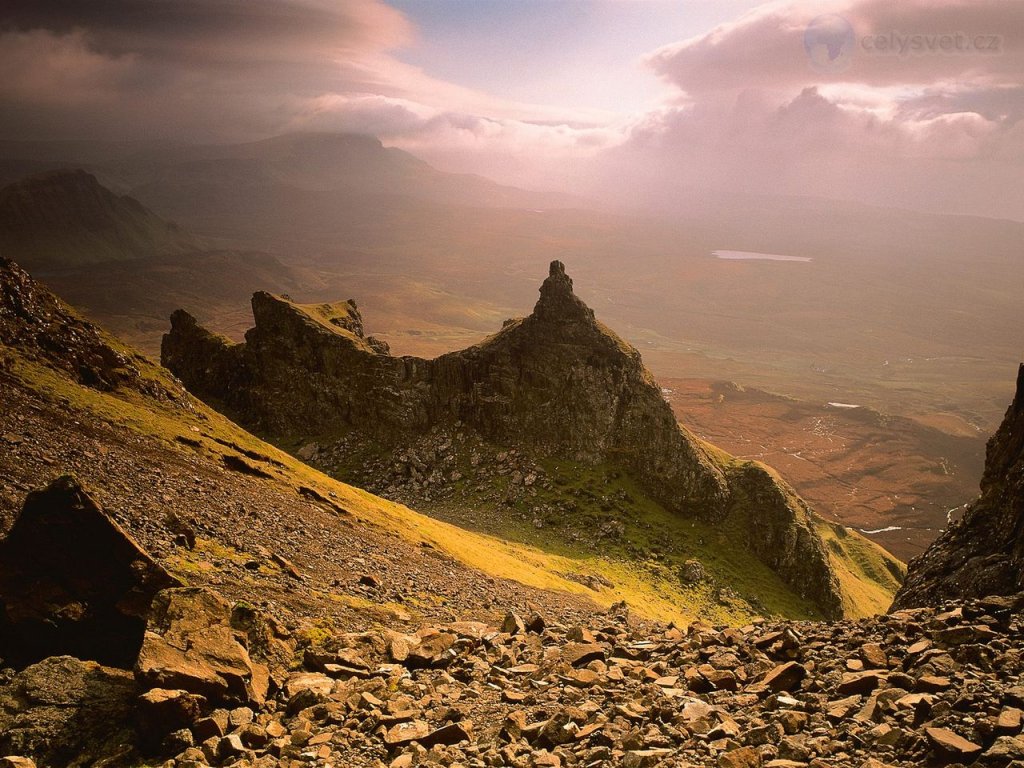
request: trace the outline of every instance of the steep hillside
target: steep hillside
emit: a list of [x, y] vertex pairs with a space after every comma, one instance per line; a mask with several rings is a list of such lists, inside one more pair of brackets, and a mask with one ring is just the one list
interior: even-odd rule
[[[212, 584], [229, 596], [273, 602], [285, 615], [302, 615], [341, 626], [369, 619], [405, 625], [429, 616], [452, 617], [455, 610], [496, 614], [528, 597], [552, 612], [590, 610], [594, 605], [585, 586], [562, 576], [586, 565], [465, 532], [332, 480], [258, 440], [189, 396], [175, 379], [78, 316], [11, 261], [0, 261], [0, 503], [0, 533], [6, 533], [26, 494], [51, 478], [71, 473], [172, 573], [189, 584]], [[612, 590], [598, 598], [607, 604], [620, 597]], [[181, 544], [183, 531], [194, 544]]]
[[147, 354], [156, 355], [167, 315], [183, 303], [200, 308], [224, 329], [243, 331], [245, 319], [231, 317], [240, 302], [246, 299], [255, 286], [287, 290], [316, 290], [320, 279], [302, 268], [287, 266], [268, 253], [217, 248], [156, 216], [131, 197], [118, 196], [82, 170], [55, 171], [22, 180], [0, 190], [0, 254], [23, 264], [35, 274], [44, 274], [49, 285], [75, 307]]
[[0, 253], [30, 268], [43, 268], [86, 265], [100, 262], [127, 260], [197, 250], [197, 241], [174, 225], [159, 218], [133, 198], [116, 195], [101, 185], [93, 175], [80, 170], [60, 170], [29, 177], [0, 189]]
[[920, 556], [910, 563], [906, 581], [895, 597], [893, 609], [938, 604], [945, 600], [994, 595], [1008, 595], [1024, 590], [1024, 363], [1018, 370], [1015, 396], [1000, 427], [989, 441], [980, 497], [972, 503], [962, 518], [950, 527]]
[[[766, 567], [797, 597], [808, 600], [828, 616], [877, 610], [895, 587], [900, 567], [864, 541], [878, 567], [857, 599], [831, 563], [843, 550], [829, 550], [815, 528], [820, 522], [786, 484], [760, 464], [736, 461], [701, 442], [679, 426], [637, 351], [596, 320], [593, 312], [575, 294], [561, 262], [553, 262], [532, 315], [507, 322], [500, 332], [476, 346], [431, 360], [391, 356], [381, 343], [364, 335], [356, 304], [303, 305], [261, 292], [252, 297], [255, 323], [244, 344], [232, 345], [202, 329], [188, 313], [176, 312], [162, 348], [162, 361], [194, 392], [242, 423], [292, 448], [317, 444], [302, 454], [340, 477], [358, 480], [386, 493], [397, 479], [410, 502], [430, 505], [436, 495], [456, 510], [494, 499], [495, 488], [505, 495], [494, 514], [499, 525], [476, 526], [503, 535], [524, 536], [506, 523], [548, 504], [549, 518], [571, 538], [592, 534], [596, 517], [616, 528], [631, 523], [650, 529], [652, 513], [667, 546], [681, 542], [682, 520], [716, 538], [728, 530], [728, 549]], [[692, 544], [673, 552], [674, 558], [711, 557], [704, 535], [696, 535]], [[569, 487], [573, 480], [605, 472], [593, 489]], [[731, 576], [751, 569], [741, 565], [718, 574], [726, 587], [736, 587]], [[756, 605], [769, 598], [755, 587], [744, 595]], [[380, 461], [404, 455], [395, 471]], [[615, 473], [621, 470], [637, 486], [631, 489]], [[597, 502], [579, 504], [587, 493]], [[430, 454], [426, 464], [414, 455]], [[568, 460], [580, 467], [556, 466]]]

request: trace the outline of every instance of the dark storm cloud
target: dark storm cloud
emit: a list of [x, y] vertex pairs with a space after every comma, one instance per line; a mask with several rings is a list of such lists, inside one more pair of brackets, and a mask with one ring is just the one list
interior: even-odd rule
[[377, 0], [79, 0], [7, 0], [0, 15], [0, 94], [0, 134], [13, 138], [26, 133], [47, 136], [61, 134], [112, 135], [122, 138], [178, 131], [209, 137], [279, 129], [303, 108], [303, 100], [334, 92], [372, 87], [372, 69], [361, 62], [408, 39], [410, 31], [404, 16]]
[[60, 35], [85, 29], [97, 51], [118, 55], [137, 53], [190, 61], [195, 55], [216, 60], [276, 58], [283, 53], [293, 55], [318, 50], [339, 50], [394, 43], [406, 30], [400, 15], [375, 2], [317, 2], [313, 0], [86, 0], [8, 0], [0, 27], [7, 31], [46, 30]]

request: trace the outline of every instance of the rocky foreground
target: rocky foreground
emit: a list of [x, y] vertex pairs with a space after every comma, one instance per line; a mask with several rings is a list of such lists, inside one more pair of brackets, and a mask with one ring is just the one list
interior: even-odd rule
[[685, 629], [637, 620], [623, 604], [561, 624], [538, 609], [506, 614], [498, 627], [478, 620], [428, 624], [415, 631], [371, 626], [353, 633], [324, 622], [297, 632], [295, 624], [243, 600], [229, 601], [207, 586], [186, 586], [147, 554], [71, 477], [30, 495], [0, 550], [0, 651], [7, 664], [0, 681], [0, 766], [243, 766], [504, 766], [527, 768], [574, 766], [717, 766], [721, 768], [824, 766], [1023, 765], [1024, 650], [1021, 641], [1024, 594], [980, 599], [944, 607], [905, 610], [857, 622], [756, 622], [734, 629], [695, 622]]
[[[206, 588], [172, 588], [158, 593], [133, 673], [65, 657], [46, 658], [18, 673], [7, 670], [0, 693], [0, 754], [32, 754], [44, 765], [120, 765], [148, 761], [169, 766], [543, 766], [716, 766], [723, 768], [823, 766], [1024, 765], [1021, 595], [978, 600], [948, 608], [908, 610], [855, 623], [756, 623], [740, 628], [635, 625], [626, 610], [614, 608], [580, 627], [547, 623], [542, 616], [508, 614], [500, 628], [473, 621], [426, 627], [413, 634], [373, 630], [300, 640], [244, 603], [233, 606]], [[8, 756], [0, 765], [26, 767], [27, 761]]]
[[694, 622], [685, 629], [641, 620], [620, 603], [603, 612], [552, 615], [542, 607], [508, 611], [500, 621], [425, 621], [415, 627], [389, 628], [369, 621], [340, 629], [327, 620], [312, 624], [241, 599], [227, 599], [209, 586], [188, 585], [162, 568], [73, 478], [65, 477], [29, 497], [0, 549], [0, 751], [0, 768], [43, 766], [330, 766], [401, 767], [414, 765], [540, 767], [580, 766], [855, 767], [941, 765], [1024, 766], [1024, 646], [1022, 642], [1024, 594], [982, 598], [934, 608], [908, 609], [855, 622], [756, 621], [740, 628]]

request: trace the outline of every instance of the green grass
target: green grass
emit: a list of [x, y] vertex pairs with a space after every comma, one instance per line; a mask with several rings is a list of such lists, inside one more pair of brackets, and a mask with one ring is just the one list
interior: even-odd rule
[[[615, 586], [590, 593], [598, 600], [623, 599], [646, 615], [667, 620], [684, 621], [697, 617], [720, 623], [739, 623], [759, 615], [817, 618], [822, 615], [812, 603], [796, 596], [779, 577], [736, 541], [743, 541], [737, 523], [715, 526], [669, 512], [648, 497], [626, 473], [606, 464], [596, 467], [550, 460], [543, 465], [545, 475], [551, 482], [549, 490], [536, 485], [536, 493], [477, 517], [477, 531], [561, 560], [565, 573], [603, 577]], [[455, 483], [454, 507], [494, 508], [494, 503], [474, 498], [475, 481]], [[683, 584], [680, 568], [690, 559], [699, 560], [710, 578], [698, 584]], [[502, 495], [508, 490], [509, 479], [499, 475], [488, 487]], [[611, 524], [621, 524], [621, 535], [598, 536], [594, 533]], [[534, 509], [546, 509], [541, 530], [534, 526]]]
[[851, 618], [858, 618], [887, 611], [894, 595], [906, 573], [906, 566], [878, 545], [855, 532], [816, 517], [815, 528], [826, 545], [831, 563], [839, 578], [843, 596], [844, 615]]

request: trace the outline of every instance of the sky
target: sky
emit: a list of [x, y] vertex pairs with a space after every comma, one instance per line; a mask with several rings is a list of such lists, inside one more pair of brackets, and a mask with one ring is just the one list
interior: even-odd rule
[[289, 131], [326, 130], [369, 132], [446, 170], [480, 173], [505, 183], [577, 192], [609, 200], [669, 208], [702, 193], [778, 194], [837, 198], [874, 204], [1024, 220], [1024, 2], [1017, 0], [842, 0], [758, 3], [744, 0], [228, 0], [4, 0], [0, 19], [0, 139], [81, 139], [222, 142], [253, 140]]

